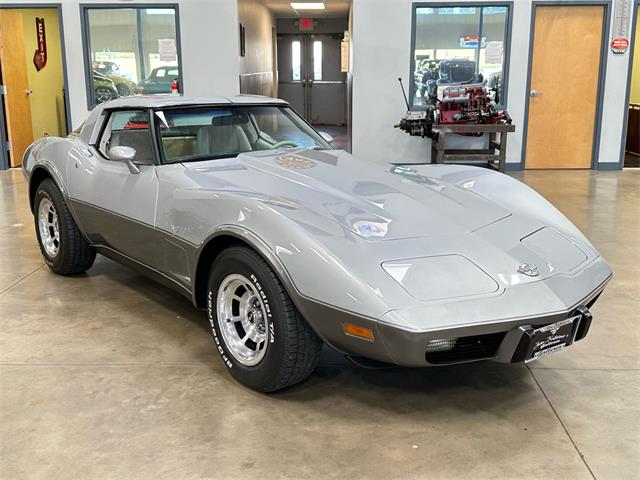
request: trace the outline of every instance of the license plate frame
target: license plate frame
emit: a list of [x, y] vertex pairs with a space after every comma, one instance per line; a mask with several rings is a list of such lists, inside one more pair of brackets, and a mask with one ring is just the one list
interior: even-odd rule
[[530, 341], [529, 350], [525, 358], [525, 363], [542, 358], [561, 350], [571, 345], [574, 340], [580, 316], [577, 315], [555, 323], [534, 329]]

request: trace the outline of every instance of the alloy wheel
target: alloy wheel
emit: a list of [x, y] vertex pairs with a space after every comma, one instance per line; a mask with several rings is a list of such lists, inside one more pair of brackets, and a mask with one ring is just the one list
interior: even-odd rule
[[250, 280], [239, 274], [232, 274], [224, 278], [220, 285], [217, 295], [217, 315], [219, 327], [225, 343], [230, 353], [237, 361], [246, 366], [255, 366], [264, 358], [267, 347], [267, 314], [264, 302]]
[[60, 236], [58, 220], [58, 216], [54, 205], [48, 198], [44, 198], [39, 202], [38, 213], [38, 227], [42, 244], [47, 254], [51, 257], [55, 257], [58, 253], [60, 245]]

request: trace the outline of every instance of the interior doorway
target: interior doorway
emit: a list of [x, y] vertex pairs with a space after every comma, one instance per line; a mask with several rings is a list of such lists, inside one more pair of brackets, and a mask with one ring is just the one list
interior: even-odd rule
[[597, 143], [601, 98], [600, 88], [605, 50], [607, 7], [603, 5], [538, 5], [534, 7], [533, 33], [528, 88], [528, 108], [525, 143], [525, 167], [529, 169], [587, 169], [592, 167]]
[[44, 136], [62, 136], [68, 133], [69, 120], [66, 93], [66, 79], [61, 31], [61, 19], [59, 6], [46, 6], [38, 5], [33, 7], [25, 6], [6, 8], [0, 6], [0, 91], [2, 98], [0, 109], [0, 141], [1, 145], [0, 168], [19, 167], [26, 149], [34, 140]]
[[346, 73], [341, 71], [341, 35], [319, 34], [278, 35], [278, 48], [279, 96], [288, 102], [313, 125], [346, 126]]
[[334, 139], [332, 148], [350, 150], [350, 105], [352, 93], [352, 77], [349, 71], [351, 30], [350, 23], [351, 0], [334, 0], [310, 4], [291, 2], [287, 0], [237, 0], [239, 27], [239, 93], [263, 95], [285, 99], [296, 112], [321, 131], [330, 134]]

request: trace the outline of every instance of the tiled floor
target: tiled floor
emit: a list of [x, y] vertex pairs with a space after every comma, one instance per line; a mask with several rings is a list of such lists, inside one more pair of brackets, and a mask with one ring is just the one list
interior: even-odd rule
[[611, 265], [616, 275], [594, 310], [595, 319], [589, 337], [566, 351], [527, 367], [486, 363], [433, 369], [361, 370], [328, 351], [308, 382], [273, 396], [258, 395], [232, 381], [213, 347], [205, 317], [180, 296], [100, 256], [86, 276], [70, 278], [57, 277], [44, 268], [36, 244], [22, 174], [15, 170], [0, 174], [0, 478], [87, 479], [287, 478], [384, 479], [640, 479], [640, 169], [621, 172], [539, 171], [517, 175], [552, 201], [589, 236]]

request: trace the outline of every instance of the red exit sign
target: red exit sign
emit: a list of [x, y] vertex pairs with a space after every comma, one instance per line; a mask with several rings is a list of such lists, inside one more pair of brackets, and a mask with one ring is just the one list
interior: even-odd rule
[[314, 21], [313, 19], [305, 18], [301, 18], [299, 21], [299, 30], [302, 31], [313, 31], [314, 25]]

